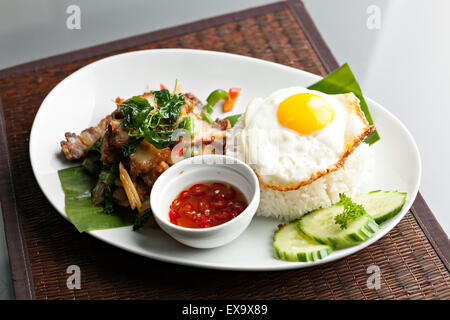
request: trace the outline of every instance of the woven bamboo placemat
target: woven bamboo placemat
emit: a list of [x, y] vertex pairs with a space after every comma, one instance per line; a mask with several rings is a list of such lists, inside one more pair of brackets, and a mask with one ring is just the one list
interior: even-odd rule
[[[80, 51], [45, 59], [0, 71], [0, 94], [2, 107], [0, 117], [0, 200], [2, 205], [16, 297], [20, 299], [201, 299], [450, 299], [450, 277], [448, 268], [449, 246], [448, 240], [421, 196], [417, 198], [412, 209], [388, 235], [369, 247], [345, 259], [312, 268], [279, 272], [230, 272], [200, 269], [168, 264], [141, 257], [110, 246], [88, 235], [79, 233], [53, 209], [40, 190], [34, 178], [29, 160], [28, 143], [31, 126], [35, 115], [43, 99], [57, 83], [82, 66], [109, 55], [141, 49], [182, 47], [230, 52], [273, 61], [321, 75], [333, 70], [337, 64], [320, 36], [301, 2], [292, 0], [273, 4], [139, 36]], [[82, 270], [81, 290], [69, 290], [66, 285], [67, 275], [66, 270], [69, 265], [78, 265]], [[378, 291], [367, 287], [367, 267], [377, 265], [381, 272], [381, 285]]]

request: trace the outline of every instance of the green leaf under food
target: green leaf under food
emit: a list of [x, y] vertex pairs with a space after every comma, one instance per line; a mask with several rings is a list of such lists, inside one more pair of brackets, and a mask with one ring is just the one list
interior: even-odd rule
[[91, 203], [91, 191], [97, 181], [89, 175], [82, 166], [75, 167], [59, 170], [58, 173], [61, 184], [65, 194], [65, 202], [66, 212], [70, 220], [78, 230], [80, 232], [113, 228], [128, 226], [133, 224], [135, 216], [128, 208], [112, 214], [105, 214], [103, 206], [96, 206]]
[[[368, 122], [372, 125], [373, 121], [366, 102], [364, 98], [360, 87], [355, 77], [348, 64], [346, 63], [325, 77], [323, 79], [308, 87], [308, 89], [315, 90], [329, 94], [340, 94], [352, 92], [357, 96], [360, 101], [360, 106]], [[381, 139], [376, 129], [363, 141], [370, 145]]]

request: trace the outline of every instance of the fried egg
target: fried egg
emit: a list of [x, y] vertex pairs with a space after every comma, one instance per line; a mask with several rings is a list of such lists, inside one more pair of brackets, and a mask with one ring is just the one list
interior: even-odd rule
[[330, 172], [340, 169], [343, 165], [347, 157], [365, 138], [375, 127], [370, 126], [360, 108], [358, 99], [353, 93], [330, 95], [301, 87], [291, 87], [278, 90], [265, 98], [256, 98], [250, 102], [245, 112], [239, 121], [240, 135], [235, 137], [238, 141], [227, 141], [227, 143], [236, 143], [241, 158], [253, 168], [263, 186], [282, 191], [295, 190], [312, 182]]

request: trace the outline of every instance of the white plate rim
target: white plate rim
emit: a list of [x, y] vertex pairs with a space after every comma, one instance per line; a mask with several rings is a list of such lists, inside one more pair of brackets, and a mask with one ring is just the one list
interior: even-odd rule
[[[181, 265], [210, 269], [237, 271], [276, 271], [297, 269], [315, 266], [335, 261], [349, 256], [369, 246], [377, 241], [391, 231], [400, 221], [410, 209], [418, 193], [422, 174], [422, 162], [417, 144], [411, 133], [403, 123], [393, 114], [381, 105], [370, 98], [364, 95], [367, 103], [374, 105], [382, 112], [390, 118], [405, 132], [407, 137], [413, 148], [414, 153], [418, 166], [417, 179], [413, 189], [400, 213], [395, 216], [391, 227], [385, 230], [380, 230], [370, 239], [356, 246], [346, 249], [345, 254], [339, 254], [339, 250], [334, 251], [331, 255], [324, 259], [312, 262], [287, 262], [286, 264], [280, 265], [258, 267], [252, 266], [242, 266], [236, 267], [223, 265], [219, 263], [200, 262], [196, 261], [182, 260], [159, 254], [150, 252], [143, 253], [121, 244], [113, 242], [101, 237], [102, 230], [88, 231], [87, 233], [96, 238], [108, 244], [132, 253], [160, 261]], [[306, 74], [309, 77], [314, 77], [317, 81], [324, 78], [303, 70], [272, 62], [256, 58], [229, 53], [205, 50], [189, 49], [168, 48], [166, 49], [148, 49], [122, 53], [104, 58], [93, 62], [77, 70], [62, 80], [50, 91], [42, 102], [35, 116], [30, 133], [29, 148], [29, 156], [34, 176], [41, 190], [47, 199], [61, 216], [68, 220], [67, 214], [59, 211], [57, 206], [48, 195], [41, 180], [37, 176], [36, 172], [37, 165], [34, 160], [32, 147], [36, 130], [35, 129], [40, 118], [42, 108], [56, 88], [63, 85], [67, 81], [88, 69], [109, 60], [118, 59], [126, 55], [131, 55], [145, 54], [149, 52], [159, 52], [178, 53], [189, 52], [197, 54], [214, 55], [225, 56], [236, 59], [242, 59], [265, 65], [269, 65]]]

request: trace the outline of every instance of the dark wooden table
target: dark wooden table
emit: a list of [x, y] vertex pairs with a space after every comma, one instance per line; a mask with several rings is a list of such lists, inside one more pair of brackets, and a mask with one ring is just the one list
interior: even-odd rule
[[[140, 257], [110, 246], [86, 234], [81, 234], [58, 214], [41, 192], [32, 173], [28, 151], [28, 140], [33, 119], [43, 99], [57, 83], [78, 69], [96, 60], [118, 53], [143, 49], [176, 47], [222, 51], [255, 57], [284, 64], [323, 76], [335, 69], [338, 65], [300, 1], [290, 0], [196, 22], [90, 48], [36, 61], [0, 71], [0, 195], [15, 292], [17, 299], [224, 299], [450, 299], [450, 279], [449, 270], [450, 248], [449, 241], [420, 194], [409, 212], [391, 232], [371, 246], [351, 256], [332, 263], [306, 269], [278, 272], [233, 272], [199, 269], [168, 264]], [[66, 267], [75, 264], [81, 267], [82, 273], [82, 285], [80, 290], [69, 290], [66, 285], [67, 276]], [[374, 290], [367, 287], [367, 267], [377, 265], [381, 271], [381, 289]]]

